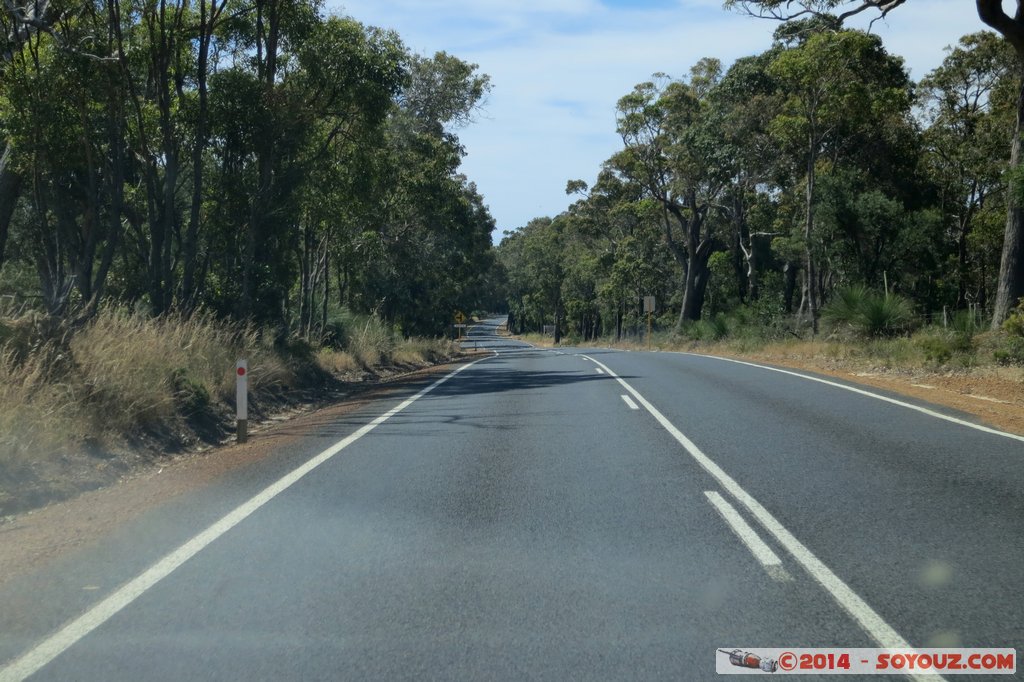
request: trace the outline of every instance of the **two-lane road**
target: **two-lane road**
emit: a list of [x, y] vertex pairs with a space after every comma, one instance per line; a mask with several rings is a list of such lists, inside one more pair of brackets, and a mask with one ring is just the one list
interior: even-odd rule
[[[539, 349], [497, 337], [493, 319], [470, 330], [469, 339], [489, 354], [438, 383], [415, 385], [406, 396], [371, 403], [325, 432], [310, 435], [288, 462], [227, 479], [138, 522], [96, 551], [0, 588], [0, 680], [263, 679], [709, 679], [718, 647], [1023, 646], [1024, 642], [1024, 441], [790, 374], [705, 357], [586, 349]], [[78, 590], [86, 574], [104, 569], [109, 587], [85, 600]]]

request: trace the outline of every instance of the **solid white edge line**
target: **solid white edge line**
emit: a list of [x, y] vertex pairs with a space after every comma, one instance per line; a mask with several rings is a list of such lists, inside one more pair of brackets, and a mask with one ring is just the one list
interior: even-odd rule
[[629, 408], [633, 410], [638, 410], [639, 406], [627, 395], [623, 394], [619, 395]]
[[712, 355], [684, 352], [677, 352], [680, 354], [714, 359], [748, 366], [793, 376], [831, 386], [907, 408], [930, 416], [980, 431], [1024, 442], [1024, 436], [1002, 431], [943, 414], [930, 409], [861, 389], [836, 382], [788, 370], [735, 359]]
[[737, 536], [766, 571], [772, 579], [779, 581], [787, 581], [792, 579], [782, 566], [782, 561], [774, 551], [758, 536], [756, 532], [742, 517], [737, 510], [716, 491], [705, 491], [705, 495]]
[[0, 670], [0, 682], [20, 682], [36, 672], [120, 611], [203, 549], [309, 473], [350, 445], [437, 387], [464, 370], [494, 356], [489, 356], [462, 365], [362, 427], [274, 482], [170, 553], [139, 575]]
[[[604, 364], [588, 356], [583, 356], [604, 368], [609, 375], [617, 380], [683, 447], [724, 489], [746, 508], [754, 517], [833, 598], [861, 627], [872, 638], [883, 648], [913, 648], [862, 599], [791, 533], [781, 523], [719, 466], [705, 454], [634, 388]], [[943, 680], [942, 676], [931, 674], [914, 674], [911, 679], [935, 681]]]

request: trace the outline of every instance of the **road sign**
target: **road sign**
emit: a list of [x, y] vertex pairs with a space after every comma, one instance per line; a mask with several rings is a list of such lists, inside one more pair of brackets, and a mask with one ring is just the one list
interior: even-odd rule
[[453, 327], [457, 329], [463, 329], [467, 327], [467, 325], [465, 324], [460, 324], [462, 323], [458, 324], [454, 324]]
[[656, 301], [655, 296], [644, 296], [643, 301], [643, 312], [648, 313], [652, 313], [656, 312]]
[[460, 324], [465, 322], [466, 318], [464, 314], [460, 311], [457, 311], [454, 316], [455, 322]]

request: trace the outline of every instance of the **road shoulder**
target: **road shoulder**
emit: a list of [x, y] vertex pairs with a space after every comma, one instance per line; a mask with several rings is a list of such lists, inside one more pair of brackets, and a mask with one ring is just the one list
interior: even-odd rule
[[93, 545], [125, 524], [186, 493], [209, 485], [226, 475], [267, 460], [302, 440], [304, 433], [311, 432], [330, 424], [373, 401], [385, 399], [405, 392], [463, 362], [459, 360], [450, 363], [421, 369], [351, 393], [334, 404], [307, 412], [282, 415], [261, 426], [246, 444], [229, 444], [179, 456], [159, 464], [139, 470], [110, 486], [84, 493], [76, 497], [4, 519], [0, 525], [0, 584], [40, 568], [55, 560]]

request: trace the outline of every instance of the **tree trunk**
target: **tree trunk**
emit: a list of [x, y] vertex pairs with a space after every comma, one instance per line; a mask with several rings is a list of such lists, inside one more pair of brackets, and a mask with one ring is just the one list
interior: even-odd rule
[[956, 306], [959, 310], [967, 307], [968, 280], [968, 250], [967, 239], [968, 231], [964, 221], [960, 221], [960, 226], [957, 243], [957, 255], [958, 269], [957, 278], [958, 286]]
[[22, 176], [14, 170], [12, 161], [13, 149], [9, 143], [3, 143], [3, 150], [0, 154], [0, 267], [4, 264], [5, 247], [9, 232], [9, 227], [20, 192], [22, 181]]
[[796, 264], [791, 262], [787, 262], [784, 267], [785, 283], [784, 281], [783, 303], [785, 312], [788, 314], [793, 314], [793, 300], [795, 293], [797, 281], [797, 274], [798, 268]]
[[206, 0], [199, 0], [200, 19], [199, 26], [199, 41], [196, 70], [196, 80], [198, 95], [198, 105], [196, 117], [195, 136], [192, 152], [192, 161], [193, 183], [189, 222], [183, 246], [183, 271], [181, 289], [182, 307], [189, 311], [193, 309], [199, 292], [195, 280], [196, 267], [203, 187], [203, 157], [206, 144], [206, 122], [208, 110], [208, 91], [207, 84], [209, 49], [215, 22], [218, 14], [217, 0], [211, 0], [208, 15]]
[[[1024, 298], [1024, 207], [1020, 206], [1021, 180], [1011, 173], [1008, 191], [1008, 210], [999, 275], [997, 280], [995, 305], [993, 310], [992, 329], [998, 329], [1022, 296]], [[1010, 165], [1011, 169], [1019, 169], [1021, 148], [1021, 136], [1024, 130], [1024, 82], [1018, 97], [1016, 124], [1012, 143]], [[1022, 70], [1022, 80], [1024, 80], [1024, 70]]]
[[707, 265], [710, 254], [710, 248], [702, 248], [703, 244], [695, 250], [694, 256], [690, 258], [684, 282], [684, 292], [680, 318], [680, 322], [699, 320], [701, 316], [706, 288], [710, 273]]
[[561, 338], [561, 324], [560, 307], [561, 309], [560, 301], [556, 302], [554, 322], [554, 345], [559, 345]]
[[321, 339], [327, 332], [330, 290], [329, 281], [330, 264], [329, 257], [329, 245], [325, 237], [323, 264], [322, 301], [320, 328], [320, 333]]
[[814, 209], [816, 170], [816, 143], [812, 138], [809, 148], [807, 169], [806, 210], [804, 235], [805, 243], [805, 272], [807, 285], [807, 298], [808, 312], [812, 326], [812, 335], [816, 335], [819, 331], [818, 310], [818, 303], [816, 290], [817, 274], [813, 254], [812, 241], [814, 222]]
[[[246, 238], [245, 254], [242, 266], [241, 317], [248, 318], [254, 314], [253, 304], [261, 282], [254, 282], [257, 257], [263, 260], [258, 248], [264, 247], [264, 225], [274, 183], [274, 139], [261, 139], [256, 150], [258, 175], [257, 186], [253, 195]], [[269, 107], [273, 106], [277, 66], [278, 41], [280, 28], [278, 0], [259, 0], [256, 4], [257, 44], [257, 56], [258, 74], [263, 82], [264, 92], [264, 106]]]
[[[687, 246], [688, 264], [686, 270], [685, 283], [679, 321], [676, 326], [678, 330], [684, 321], [695, 321], [700, 319], [703, 305], [707, 282], [709, 277], [708, 262], [712, 252], [710, 234], [701, 239], [701, 233], [704, 226], [704, 216], [695, 207], [687, 225]], [[696, 207], [696, 198], [691, 195], [690, 205]]]

